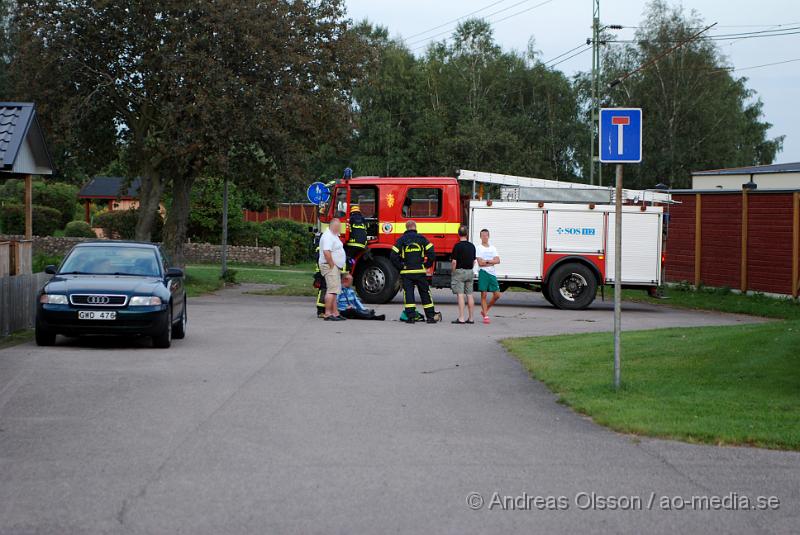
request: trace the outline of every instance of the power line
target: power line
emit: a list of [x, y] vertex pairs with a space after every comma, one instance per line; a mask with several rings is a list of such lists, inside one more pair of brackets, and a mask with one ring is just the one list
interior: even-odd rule
[[[407, 43], [407, 45], [412, 46], [422, 42], [434, 39], [436, 37], [450, 33], [451, 33], [452, 29], [449, 29], [442, 32], [437, 33], [437, 34], [419, 39], [410, 39]], [[495, 15], [509, 10], [521, 5], [529, 2], [533, 0], [522, 0], [511, 5], [491, 13], [490, 13], [483, 18], [491, 17]], [[453, 24], [451, 23], [455, 21], [451, 21], [443, 25]]]
[[[800, 24], [800, 21], [793, 22], [772, 24], [754, 24], [732, 25], [720, 25], [716, 27], [720, 28], [779, 28], [785, 26], [791, 26], [795, 25]], [[643, 28], [642, 26], [634, 25], [623, 25], [620, 27], [627, 29], [638, 29]], [[692, 30], [700, 29], [700, 26], [695, 28], [689, 28]]]
[[724, 68], [711, 71], [710, 74], [718, 73], [723, 72], [737, 72], [741, 71], [754, 69], [785, 64], [800, 61], [800, 57], [792, 59], [775, 62], [745, 67], [737, 68], [733, 67], [729, 68]]
[[584, 42], [575, 47], [544, 62], [542, 63], [545, 64], [545, 65], [562, 57], [584, 46], [588, 46], [588, 44]]
[[[733, 40], [737, 41], [749, 39], [787, 36], [800, 34], [800, 28], [796, 31], [789, 31], [782, 33], [777, 33], [769, 34], [737, 36], [723, 37], [719, 35], [711, 35], [706, 37], [698, 38], [697, 41], [726, 41]], [[605, 41], [608, 43], [645, 43], [652, 42], [651, 40], [643, 39], [632, 39], [624, 40], [616, 39], [614, 40]], [[664, 40], [665, 43], [675, 43], [681, 41], [675, 40]]]
[[426, 30], [412, 35], [405, 39], [410, 40], [416, 37], [424, 35], [430, 32], [438, 29], [471, 16], [503, 2], [507, 0], [498, 0], [477, 10], [473, 11], [469, 13], [441, 24], [437, 26], [432, 27]]
[[[772, 29], [749, 32], [742, 32], [715, 34], [711, 34], [707, 36], [698, 38], [698, 40], [737, 40], [753, 38], [771, 37], [796, 34], [800, 29], [800, 25], [792, 25], [788, 27], [778, 29], [774, 28]], [[608, 42], [646, 42], [649, 40], [629, 39], [624, 40], [614, 40]], [[671, 40], [667, 42], [678, 42], [678, 40]]]
[[[405, 43], [412, 48], [412, 52], [425, 47], [431, 41], [437, 37], [447, 34], [452, 33], [452, 27], [451, 29], [420, 39]], [[537, 8], [550, 3], [555, 0], [544, 0], [544, 1], [518, 12], [494, 21], [489, 21], [490, 25], [496, 24]], [[514, 8], [532, 0], [523, 0], [516, 3], [496, 11], [485, 16], [486, 19]], [[420, 43], [424, 43], [418, 46], [414, 46]]]
[[648, 61], [634, 70], [627, 73], [609, 83], [609, 89], [621, 83], [626, 79], [634, 74], [643, 70], [688, 43], [698, 38], [703, 33], [704, 33], [713, 27], [718, 23], [715, 22], [680, 42], [674, 46]]
[[569, 60], [590, 50], [592, 49], [587, 45], [583, 45], [588, 47], [584, 49], [561, 60], [551, 65], [549, 65], [549, 68], [553, 68]]
[[532, 10], [554, 1], [555, 0], [547, 0], [541, 3], [525, 9], [513, 14], [497, 20], [489, 22], [493, 25], [504, 21], [517, 16], [524, 13]]

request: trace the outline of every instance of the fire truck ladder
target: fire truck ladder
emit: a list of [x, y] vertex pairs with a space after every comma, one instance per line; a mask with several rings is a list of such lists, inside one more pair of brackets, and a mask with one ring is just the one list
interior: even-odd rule
[[[586, 184], [516, 176], [467, 170], [459, 170], [458, 175], [458, 180], [472, 183], [472, 199], [476, 198], [476, 183], [491, 184], [501, 186], [501, 201], [513, 201], [610, 204], [615, 202], [613, 187], [598, 186]], [[670, 194], [652, 190], [637, 190], [623, 189], [623, 202], [669, 204], [673, 202]]]

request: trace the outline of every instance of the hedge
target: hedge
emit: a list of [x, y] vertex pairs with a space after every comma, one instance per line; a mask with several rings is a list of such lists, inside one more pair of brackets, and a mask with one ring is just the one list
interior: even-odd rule
[[[138, 209], [108, 211], [97, 215], [94, 219], [94, 226], [101, 228], [106, 238], [116, 239], [131, 240], [135, 239], [135, 230], [138, 217]], [[156, 214], [151, 239], [153, 241], [162, 241], [163, 221], [160, 214]]]
[[75, 220], [77, 221], [72, 221], [67, 224], [64, 230], [64, 237], [81, 237], [92, 238], [97, 237], [89, 224], [84, 221]]
[[[32, 212], [33, 234], [39, 236], [49, 236], [61, 228], [62, 213], [56, 209], [44, 206], [34, 204], [32, 208]], [[5, 234], [24, 234], [25, 230], [25, 210], [23, 204], [8, 204], [0, 208], [0, 227]]]
[[308, 230], [308, 225], [286, 219], [273, 219], [262, 223], [246, 222], [239, 228], [231, 232], [230, 239], [231, 244], [236, 245], [272, 247], [278, 245], [281, 249], [281, 262], [285, 264], [295, 264], [306, 261], [311, 258], [313, 236]]
[[[60, 213], [58, 229], [62, 228], [74, 218], [79, 207], [77, 200], [79, 188], [73, 185], [54, 181], [45, 181], [37, 179], [32, 184], [33, 203], [57, 209]], [[24, 180], [10, 179], [0, 189], [0, 196], [13, 204], [24, 204]]]

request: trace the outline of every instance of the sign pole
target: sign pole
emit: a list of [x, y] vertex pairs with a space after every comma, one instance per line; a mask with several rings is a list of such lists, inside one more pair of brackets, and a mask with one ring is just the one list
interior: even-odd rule
[[620, 386], [621, 346], [621, 294], [622, 290], [621, 279], [621, 272], [622, 256], [621, 252], [622, 242], [621, 236], [622, 232], [622, 198], [623, 164], [616, 164], [615, 216], [615, 254], [614, 263], [615, 267], [614, 296], [614, 389], [618, 390]]

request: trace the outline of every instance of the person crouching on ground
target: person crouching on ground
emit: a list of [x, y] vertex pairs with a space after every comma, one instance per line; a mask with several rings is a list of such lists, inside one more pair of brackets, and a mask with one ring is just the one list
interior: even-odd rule
[[[459, 242], [454, 246], [451, 256], [451, 289], [457, 297], [459, 314], [457, 319], [451, 322], [455, 324], [473, 324], [474, 302], [473, 294], [474, 274], [473, 270], [476, 258], [476, 247], [467, 240], [468, 228], [462, 225], [458, 230]], [[466, 322], [464, 317], [466, 297], [468, 314]]]
[[[479, 267], [478, 280], [478, 289], [481, 293], [481, 313], [483, 317], [483, 323], [490, 324], [489, 314], [488, 313], [491, 307], [495, 305], [501, 294], [496, 274], [495, 266], [501, 262], [496, 248], [489, 243], [489, 230], [483, 228], [480, 232], [481, 244], [476, 246], [477, 262]], [[493, 294], [490, 302], [488, 299], [488, 292]]]
[[373, 320], [384, 321], [386, 315], [376, 315], [374, 310], [366, 308], [361, 301], [352, 287], [353, 281], [353, 277], [349, 272], [342, 275], [342, 288], [337, 300], [338, 308], [340, 315], [346, 318], [351, 319]]
[[329, 228], [320, 236], [318, 261], [321, 275], [325, 278], [326, 290], [324, 301], [325, 308], [324, 321], [342, 321], [346, 319], [339, 315], [337, 304], [337, 296], [341, 290], [341, 269], [345, 266], [346, 256], [342, 242], [339, 237], [341, 230], [341, 220], [333, 218], [330, 223]]

